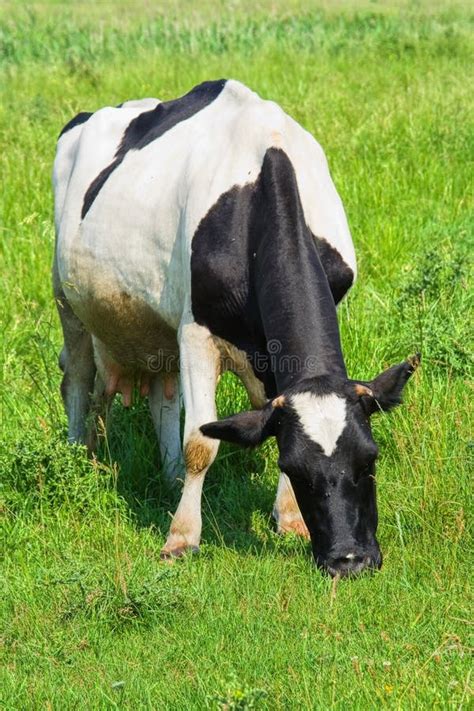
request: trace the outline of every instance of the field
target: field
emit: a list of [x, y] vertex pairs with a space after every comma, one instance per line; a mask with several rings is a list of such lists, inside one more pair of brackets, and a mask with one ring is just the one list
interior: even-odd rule
[[[468, 288], [473, 226], [473, 12], [468, 3], [389, 2], [202, 2], [171, 2], [3, 4], [0, 8], [0, 299], [2, 318], [1, 362], [2, 602], [0, 692], [4, 709], [373, 709], [468, 708], [472, 700], [472, 513], [469, 476], [472, 469], [472, 295]], [[224, 444], [205, 484], [202, 554], [171, 566], [160, 563], [159, 554], [177, 498], [160, 480], [158, 449], [145, 401], [126, 411], [116, 402], [113, 427], [92, 461], [81, 447], [67, 447], [57, 364], [62, 339], [49, 284], [54, 235], [50, 175], [58, 131], [75, 113], [141, 96], [176, 97], [206, 78], [237, 78], [268, 98], [274, 99], [318, 138], [326, 152], [335, 182], [345, 205], [358, 256], [360, 278], [339, 312], [346, 363], [351, 377], [368, 378], [420, 349], [423, 364], [406, 389], [405, 404], [390, 415], [373, 419], [381, 453], [378, 468], [379, 538], [385, 559], [381, 572], [335, 586], [313, 567], [309, 547], [298, 538], [277, 536], [270, 516], [278, 475], [274, 442], [248, 453]], [[248, 407], [241, 386], [230, 376], [221, 381], [218, 398], [220, 416]]]

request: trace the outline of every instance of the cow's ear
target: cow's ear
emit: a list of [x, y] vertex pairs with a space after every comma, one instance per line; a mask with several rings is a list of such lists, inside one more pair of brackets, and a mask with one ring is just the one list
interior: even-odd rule
[[208, 437], [225, 441], [240, 445], [244, 447], [254, 447], [260, 444], [267, 438], [275, 434], [277, 416], [276, 414], [277, 410], [273, 403], [269, 403], [261, 410], [255, 410], [239, 413], [221, 420], [203, 425], [200, 429], [203, 434]]
[[379, 411], [388, 411], [402, 402], [402, 394], [405, 384], [421, 362], [421, 354], [416, 354], [405, 361], [388, 369], [371, 381], [362, 382], [358, 382], [354, 384], [356, 395], [361, 398], [364, 405], [369, 414]]

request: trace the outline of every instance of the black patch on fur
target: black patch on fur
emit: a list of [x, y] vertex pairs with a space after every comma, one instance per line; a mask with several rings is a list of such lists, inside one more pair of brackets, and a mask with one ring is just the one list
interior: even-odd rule
[[226, 80], [219, 80], [205, 82], [195, 87], [187, 94], [177, 99], [160, 103], [153, 109], [143, 112], [130, 122], [124, 133], [112, 163], [101, 171], [91, 184], [85, 194], [81, 215], [81, 219], [85, 217], [104, 184], [113, 171], [119, 166], [124, 159], [128, 151], [141, 149], [160, 137], [179, 123], [190, 118], [213, 102], [223, 90]]
[[341, 301], [344, 296], [351, 287], [354, 279], [354, 274], [352, 270], [345, 262], [337, 250], [333, 247], [323, 238], [313, 236], [316, 241], [320, 258], [328, 279], [329, 285], [336, 305]]
[[67, 132], [76, 126], [85, 123], [89, 119], [92, 114], [91, 112], [82, 112], [78, 114], [65, 125], [58, 136], [58, 140]]
[[265, 154], [260, 175], [255, 183], [241, 187], [234, 187], [222, 195], [200, 223], [192, 241], [191, 274], [192, 309], [196, 321], [248, 354], [256, 376], [262, 380], [269, 398], [303, 378], [330, 372], [346, 375], [341, 349], [335, 304], [314, 238], [306, 225], [293, 167], [285, 152], [276, 148], [269, 148]]

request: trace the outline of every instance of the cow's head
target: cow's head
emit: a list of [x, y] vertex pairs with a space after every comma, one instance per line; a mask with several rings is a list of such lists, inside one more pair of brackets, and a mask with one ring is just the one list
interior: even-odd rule
[[256, 446], [272, 435], [276, 436], [279, 449], [279, 467], [290, 478], [300, 510], [310, 533], [314, 558], [318, 566], [326, 570], [332, 575], [354, 575], [367, 568], [380, 568], [382, 558], [376, 537], [377, 515], [375, 480], [375, 466], [378, 450], [371, 433], [370, 416], [378, 411], [387, 411], [400, 403], [403, 387], [419, 363], [420, 357], [416, 356], [387, 370], [371, 381], [355, 381], [327, 376], [305, 379], [269, 403], [261, 410], [240, 413], [217, 422], [206, 424], [200, 429], [206, 436], [248, 446]]

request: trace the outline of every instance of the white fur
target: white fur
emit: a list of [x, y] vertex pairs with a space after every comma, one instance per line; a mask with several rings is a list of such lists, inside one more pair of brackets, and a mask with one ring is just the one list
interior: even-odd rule
[[337, 442], [345, 427], [346, 421], [346, 403], [344, 399], [334, 394], [316, 396], [309, 392], [304, 392], [292, 396], [291, 403], [297, 414], [305, 434], [313, 441], [321, 446], [325, 455], [330, 456], [335, 450]]
[[199, 325], [190, 316], [181, 324], [179, 333], [181, 377], [185, 410], [184, 443], [185, 451], [189, 442], [197, 438], [201, 444], [207, 446], [209, 451], [209, 461], [200, 473], [186, 471], [181, 499], [175, 514], [163, 552], [167, 554], [184, 547], [198, 547], [200, 539], [202, 523], [201, 512], [201, 498], [204, 479], [208, 468], [216, 456], [219, 445], [218, 441], [209, 439], [200, 434], [198, 428], [204, 423], [214, 421], [217, 417], [215, 401], [215, 393], [217, 384], [219, 353], [207, 328]]

